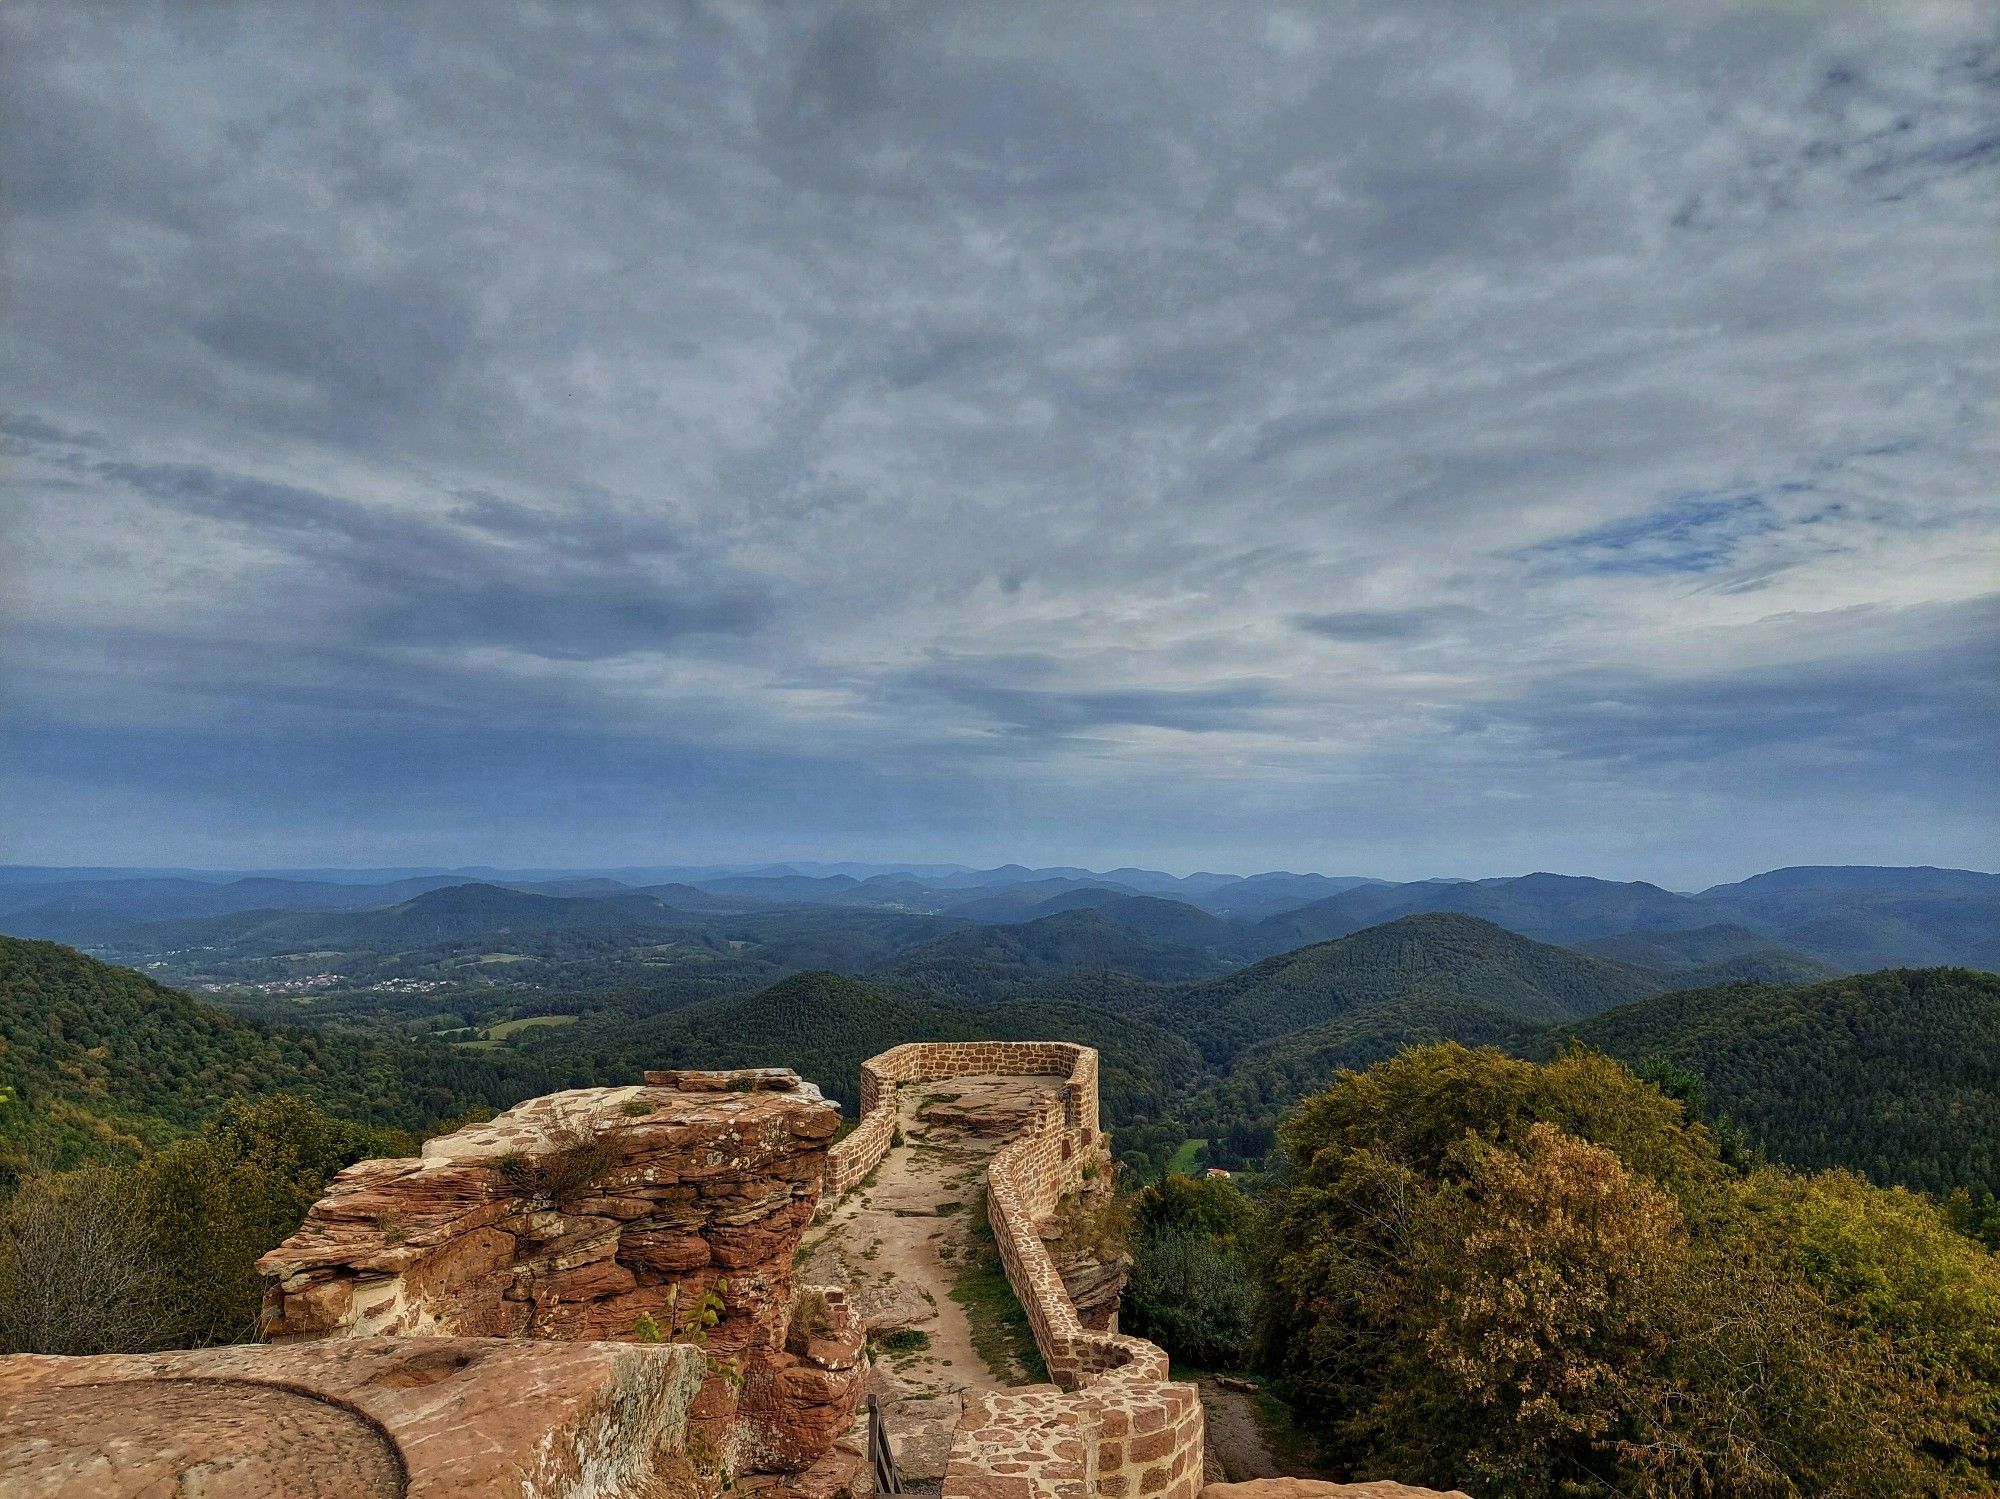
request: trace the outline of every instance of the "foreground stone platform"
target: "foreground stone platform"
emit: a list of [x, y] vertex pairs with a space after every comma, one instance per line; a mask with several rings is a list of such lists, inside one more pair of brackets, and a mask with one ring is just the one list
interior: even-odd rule
[[448, 1496], [534, 1496], [538, 1499], [663, 1499], [701, 1487], [682, 1452], [689, 1411], [706, 1373], [700, 1350], [678, 1346], [444, 1338], [367, 1338], [275, 1347], [234, 1347], [145, 1355], [0, 1358], [0, 1493], [11, 1499], [444, 1499]]

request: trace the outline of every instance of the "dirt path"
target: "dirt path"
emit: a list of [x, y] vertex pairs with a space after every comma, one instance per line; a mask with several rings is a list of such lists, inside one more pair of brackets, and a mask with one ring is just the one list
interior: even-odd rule
[[902, 1144], [893, 1146], [876, 1172], [847, 1197], [807, 1248], [800, 1279], [812, 1283], [843, 1285], [861, 1311], [877, 1353], [865, 1388], [880, 1398], [902, 1473], [919, 1481], [941, 1477], [966, 1393], [1027, 1382], [1018, 1367], [994, 1372], [977, 1351], [967, 1313], [950, 1295], [965, 1258], [972, 1219], [982, 1200], [984, 1170], [992, 1154], [1017, 1132], [1036, 1099], [1060, 1086], [1055, 1078], [973, 1077], [900, 1090]]
[[1206, 1423], [1206, 1444], [1210, 1458], [1219, 1463], [1228, 1482], [1236, 1482], [1287, 1475], [1271, 1450], [1248, 1394], [1221, 1388], [1209, 1377], [1198, 1380]]

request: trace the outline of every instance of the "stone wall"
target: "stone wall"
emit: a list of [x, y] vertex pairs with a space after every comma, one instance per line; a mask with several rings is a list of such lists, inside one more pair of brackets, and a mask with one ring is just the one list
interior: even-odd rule
[[729, 1472], [795, 1472], [814, 1464], [851, 1425], [862, 1370], [861, 1329], [834, 1293], [823, 1326], [793, 1335], [793, 1254], [817, 1207], [836, 1110], [792, 1073], [766, 1071], [649, 1073], [644, 1086], [571, 1091], [531, 1100], [492, 1120], [426, 1143], [419, 1159], [365, 1161], [339, 1174], [297, 1234], [262, 1259], [265, 1335], [274, 1342], [378, 1336], [474, 1336], [545, 1340], [677, 1340], [701, 1345], [710, 1371], [691, 1409], [692, 1448]]
[[1167, 1354], [1151, 1342], [1084, 1326], [1038, 1230], [1065, 1196], [1109, 1175], [1111, 1161], [1098, 1117], [1098, 1055], [1092, 1048], [1062, 1043], [915, 1043], [895, 1048], [863, 1064], [861, 1122], [829, 1152], [827, 1201], [856, 1186], [883, 1157], [897, 1128], [899, 1086], [986, 1075], [1045, 1075], [1063, 1079], [1064, 1087], [993, 1159], [987, 1173], [987, 1210], [1007, 1274], [1057, 1388], [1040, 1387], [989, 1394], [969, 1407], [957, 1433], [943, 1488], [944, 1499], [1078, 1499], [1097, 1493], [1116, 1499], [1193, 1499], [1203, 1485], [1203, 1415], [1196, 1386], [1170, 1381]]

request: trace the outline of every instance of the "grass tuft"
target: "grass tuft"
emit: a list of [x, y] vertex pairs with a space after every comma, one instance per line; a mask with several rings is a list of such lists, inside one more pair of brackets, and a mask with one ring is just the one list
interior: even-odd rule
[[983, 1187], [971, 1213], [966, 1256], [953, 1282], [949, 1295], [967, 1314], [973, 1346], [993, 1377], [1007, 1383], [1045, 1383], [1049, 1378], [1046, 1365], [1034, 1341], [1032, 1327], [1008, 1281], [987, 1214]]

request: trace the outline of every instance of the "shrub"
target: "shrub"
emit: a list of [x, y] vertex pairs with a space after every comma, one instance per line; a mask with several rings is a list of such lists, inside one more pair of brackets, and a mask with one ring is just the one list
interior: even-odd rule
[[785, 1346], [792, 1353], [803, 1355], [811, 1339], [827, 1337], [833, 1329], [832, 1310], [824, 1292], [815, 1288], [803, 1288], [796, 1295], [792, 1305]]
[[510, 1150], [495, 1163], [509, 1186], [523, 1196], [547, 1198], [556, 1201], [577, 1195], [599, 1185], [618, 1162], [618, 1150], [613, 1140], [583, 1127], [574, 1125], [551, 1134], [552, 1149], [532, 1155]]
[[1131, 1197], [1128, 1212], [1134, 1227], [1132, 1271], [1125, 1302], [1132, 1330], [1157, 1341], [1179, 1360], [1210, 1368], [1240, 1367], [1246, 1360], [1254, 1327], [1255, 1287], [1248, 1249], [1256, 1237], [1257, 1209], [1230, 1181], [1170, 1174]]
[[1243, 1364], [1253, 1328], [1254, 1284], [1244, 1257], [1233, 1245], [1187, 1224], [1165, 1224], [1144, 1229], [1135, 1244], [1134, 1263], [1125, 1298], [1133, 1330], [1159, 1343], [1176, 1359], [1207, 1368], [1233, 1368]]
[[0, 1211], [0, 1353], [89, 1354], [142, 1351], [173, 1346], [183, 1317], [181, 1294], [134, 1201], [135, 1173], [107, 1166], [88, 1166], [67, 1172], [32, 1175], [24, 1179]]
[[[1946, 1294], [1934, 1272], [1892, 1270], [1893, 1252], [1922, 1237], [1882, 1221], [1867, 1229], [1875, 1189], [1801, 1180], [1767, 1169], [1746, 1178], [1721, 1161], [1709, 1131], [1686, 1120], [1679, 1105], [1606, 1058], [1576, 1052], [1544, 1067], [1446, 1044], [1411, 1050], [1308, 1099], [1280, 1130], [1291, 1173], [1277, 1191], [1259, 1318], [1258, 1348], [1331, 1456], [1364, 1474], [1524, 1498], [1606, 1492], [1649, 1497], [1993, 1493], [1994, 1471], [1972, 1408], [1937, 1406], [1938, 1391], [1979, 1386], [1980, 1271], [1968, 1258]], [[1936, 1239], [1928, 1259], [1959, 1261]], [[1934, 1211], [1926, 1228], [1950, 1232]]]

